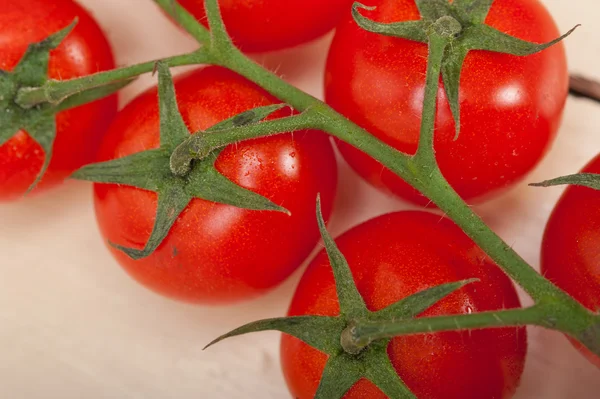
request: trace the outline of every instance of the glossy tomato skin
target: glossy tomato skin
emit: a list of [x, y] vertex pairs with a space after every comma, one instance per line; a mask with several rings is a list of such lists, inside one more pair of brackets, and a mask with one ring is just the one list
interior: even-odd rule
[[[227, 147], [217, 159], [216, 167], [226, 177], [245, 188], [254, 191], [287, 208], [292, 215], [269, 211], [253, 211], [196, 199], [186, 208], [158, 249], [147, 258], [135, 261], [111, 247], [112, 253], [129, 274], [146, 286], [163, 295], [190, 302], [215, 304], [232, 302], [255, 297], [279, 284], [302, 263], [320, 238], [313, 209], [318, 192], [323, 199], [325, 215], [330, 215], [336, 187], [337, 171], [332, 146], [327, 136], [323, 132], [309, 131], [285, 134], [242, 142]], [[217, 67], [209, 67], [178, 77], [175, 86], [180, 110], [191, 131], [198, 131], [251, 108], [278, 102], [261, 89], [233, 72]], [[95, 208], [101, 232], [106, 241], [141, 249], [149, 237], [155, 219], [156, 197], [154, 193], [127, 186], [95, 184]], [[117, 158], [158, 146], [159, 132], [157, 89], [151, 89], [138, 97], [120, 112], [108, 132], [100, 153], [100, 160]]]
[[[358, 289], [370, 310], [375, 311], [386, 307], [411, 294], [441, 284], [471, 278], [479, 278], [480, 282], [475, 282], [446, 298], [422, 314], [428, 316], [466, 313], [519, 307], [520, 303], [512, 283], [459, 228], [450, 221], [426, 212], [397, 212], [378, 217], [353, 228], [338, 238], [336, 242], [348, 262]], [[509, 398], [514, 393], [523, 370], [526, 351], [526, 331], [522, 328], [505, 328], [408, 336], [393, 338], [387, 350], [396, 371], [419, 399], [476, 398]], [[326, 254], [322, 251], [311, 263], [300, 281], [287, 314], [291, 316], [310, 314], [315, 315], [334, 316], [340, 313], [332, 271]], [[283, 335], [281, 345], [281, 357], [284, 374], [293, 398], [306, 399], [314, 397], [327, 356], [292, 336]], [[369, 381], [361, 379], [343, 398], [387, 398], [384, 394]]]
[[[10, 71], [17, 65], [30, 43], [39, 41], [65, 27], [78, 17], [78, 24], [57, 49], [51, 52], [49, 67], [49, 77], [55, 79], [70, 79], [114, 68], [115, 66], [111, 48], [101, 29], [88, 12], [72, 0], [3, 0], [0, 11], [0, 69]], [[57, 117], [57, 133], [52, 160], [44, 178], [34, 191], [40, 191], [58, 184], [79, 167], [94, 160], [102, 135], [117, 111], [117, 95], [112, 95], [101, 100], [59, 113]], [[24, 132], [20, 131], [0, 148], [0, 202], [20, 198], [33, 182], [42, 167], [45, 156], [43, 149]]]
[[[544, 275], [589, 309], [597, 312], [600, 308], [600, 191], [589, 188], [577, 186], [569, 186], [565, 191], [554, 209], [547, 224], [543, 238], [541, 256], [541, 270]], [[584, 168], [581, 172], [600, 174], [600, 154]], [[577, 341], [572, 341], [575, 346], [582, 351], [590, 361], [600, 367], [600, 357], [593, 354], [583, 347]]]
[[[483, 199], [522, 179], [540, 160], [550, 147], [559, 126], [568, 90], [568, 73], [563, 45], [559, 44], [536, 55], [521, 57], [473, 50], [466, 58], [460, 84], [461, 131], [458, 140], [454, 141], [455, 127], [442, 84], [438, 93], [435, 139], [436, 156], [442, 172], [452, 186], [466, 200]], [[420, 128], [426, 68], [427, 45], [367, 32], [360, 29], [348, 15], [337, 29], [328, 58], [325, 82], [326, 102], [380, 139], [401, 151], [412, 154], [416, 151]], [[549, 13], [538, 0], [495, 0], [485, 23], [499, 30], [529, 41], [546, 42], [560, 35]], [[361, 176], [374, 185], [412, 202], [426, 205], [428, 201], [387, 169], [360, 151], [340, 142], [339, 147], [345, 159]], [[367, 0], [365, 4], [377, 6], [375, 11], [361, 11], [366, 17], [381, 22], [394, 22], [420, 19], [414, 0]]]
[[[220, 0], [219, 3], [225, 25], [235, 44], [244, 51], [257, 52], [277, 50], [298, 45], [317, 38], [334, 28], [344, 12], [348, 12], [354, 0], [289, 0], [285, 1], [277, 0]], [[200, 21], [207, 27], [204, 0], [179, 0], [180, 4], [196, 17]]]

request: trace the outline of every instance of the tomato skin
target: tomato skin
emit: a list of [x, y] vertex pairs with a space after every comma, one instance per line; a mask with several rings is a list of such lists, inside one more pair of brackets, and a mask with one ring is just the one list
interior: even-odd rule
[[[569, 186], [565, 191], [555, 207], [548, 221], [543, 238], [541, 256], [541, 267], [542, 273], [559, 287], [564, 290], [589, 309], [597, 312], [600, 308], [600, 191], [585, 187], [575, 186]], [[571, 341], [591, 362], [600, 367], [600, 357], [593, 354], [576, 341]], [[600, 174], [600, 155], [597, 155], [581, 172]]]
[[[456, 314], [519, 307], [520, 303], [512, 283], [459, 228], [450, 221], [433, 214], [413, 211], [392, 213], [372, 219], [348, 231], [335, 241], [347, 259], [359, 291], [371, 311], [379, 310], [411, 294], [441, 284], [475, 277], [481, 280], [465, 287], [446, 298], [422, 314], [426, 316]], [[510, 398], [519, 382], [524, 365], [526, 350], [526, 332], [524, 328], [504, 328], [458, 332], [449, 332], [398, 337], [391, 341], [387, 351], [394, 366], [401, 377], [418, 398]], [[300, 281], [292, 301], [288, 314], [292, 316], [309, 314], [313, 315], [334, 316], [340, 313], [332, 271], [326, 255], [323, 250], [311, 263]], [[284, 374], [293, 397], [301, 399], [312, 398], [316, 391], [327, 356], [297, 339], [284, 334], [281, 343], [281, 357]], [[343, 398], [387, 398], [384, 394], [369, 381], [361, 379]]]
[[[306, 0], [302, 1], [298, 0], [285, 1], [277, 0], [220, 0], [219, 3], [226, 28], [236, 45], [244, 51], [253, 52], [272, 51], [295, 46], [320, 37], [335, 27], [343, 13], [349, 12], [353, 0]], [[199, 21], [208, 27], [204, 6], [204, 0], [179, 0], [180, 4], [196, 17]]]
[[[292, 212], [291, 217], [279, 212], [246, 210], [227, 205], [196, 199], [186, 208], [158, 249], [149, 257], [135, 261], [111, 247], [112, 253], [127, 272], [144, 285], [161, 294], [188, 302], [216, 304], [249, 299], [265, 292], [284, 280], [302, 263], [319, 239], [314, 210], [317, 193], [321, 192], [326, 216], [331, 213], [337, 178], [337, 172], [333, 149], [328, 137], [321, 132], [297, 132], [241, 142], [227, 147], [217, 159], [216, 167], [226, 177], [244, 187], [263, 195]], [[264, 91], [235, 73], [219, 67], [207, 67], [176, 78], [175, 86], [180, 110], [191, 131], [198, 131], [253, 107], [278, 102]], [[95, 208], [102, 236], [110, 242], [141, 249], [149, 237], [155, 218], [157, 194], [131, 187], [108, 184], [95, 184]], [[142, 94], [121, 111], [108, 132], [100, 152], [100, 160], [112, 159], [159, 146], [159, 126], [157, 92], [155, 88]]]
[[[115, 64], [110, 46], [102, 30], [86, 10], [71, 0], [3, 0], [0, 13], [0, 69], [11, 70], [17, 65], [30, 43], [39, 41], [67, 26], [77, 17], [79, 22], [57, 49], [51, 52], [49, 67], [49, 77], [55, 79], [70, 79], [114, 68]], [[61, 112], [57, 116], [57, 133], [52, 160], [43, 179], [33, 192], [37, 192], [59, 184], [75, 170], [93, 160], [104, 132], [117, 111], [117, 95], [112, 95], [103, 99], [76, 108]], [[0, 201], [14, 200], [22, 196], [33, 182], [42, 167], [45, 157], [43, 149], [22, 130], [0, 147]]]
[[[538, 54], [526, 57], [479, 51], [471, 51], [466, 58], [460, 84], [461, 131], [458, 140], [454, 142], [455, 126], [442, 84], [438, 93], [438, 106], [434, 144], [441, 171], [454, 189], [466, 200], [487, 198], [520, 180], [537, 164], [550, 147], [560, 123], [568, 89], [568, 72], [563, 44], [559, 44]], [[380, 139], [401, 151], [412, 154], [416, 151], [420, 128], [426, 69], [427, 45], [362, 31], [348, 16], [338, 27], [330, 51], [326, 68], [325, 87], [326, 102]], [[495, 0], [485, 23], [499, 30], [528, 41], [545, 42], [560, 36], [550, 15], [538, 0]], [[418, 204], [425, 204], [429, 201], [374, 159], [340, 141], [338, 146], [346, 161], [364, 178], [375, 186]], [[378, 7], [375, 11], [362, 11], [363, 15], [378, 22], [393, 22], [420, 19], [414, 0], [371, 0], [364, 3]]]

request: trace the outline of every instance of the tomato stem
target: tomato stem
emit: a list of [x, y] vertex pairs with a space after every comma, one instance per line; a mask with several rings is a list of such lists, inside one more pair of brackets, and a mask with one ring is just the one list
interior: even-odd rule
[[448, 331], [478, 329], [493, 327], [505, 327], [522, 326], [530, 324], [539, 325], [545, 325], [546, 312], [538, 306], [534, 306], [524, 309], [519, 308], [499, 311], [494, 311], [446, 316], [425, 317], [396, 321], [357, 323], [347, 330], [346, 339], [353, 344], [359, 345], [381, 339], [391, 338], [402, 335]]
[[597, 355], [600, 350], [600, 341], [596, 330], [600, 327], [599, 317], [589, 312], [585, 314], [573, 314], [571, 309], [558, 302], [548, 304], [544, 302], [540, 302], [526, 309], [520, 308], [445, 316], [438, 316], [379, 321], [363, 320], [352, 321], [342, 333], [340, 342], [345, 351], [352, 354], [358, 353], [375, 341], [405, 335], [451, 331], [480, 329], [496, 327], [512, 327], [532, 325], [553, 329], [559, 329], [582, 341], [590, 340], [585, 343], [587, 347]]
[[[61, 81], [53, 80], [49, 80], [43, 85], [39, 87], [24, 87], [19, 90], [14, 101], [23, 108], [28, 109], [40, 104], [47, 103], [57, 105], [71, 96], [95, 88], [100, 87], [129, 79], [140, 75], [146, 73], [154, 71], [157, 60], [154, 60], [118, 69], [97, 73], [79, 78]], [[163, 60], [169, 67], [206, 63], [210, 63], [212, 58], [208, 51], [202, 48], [193, 52], [167, 58]]]
[[152, 0], [161, 8], [188, 32], [193, 37], [200, 43], [206, 45], [210, 44], [211, 37], [209, 31], [201, 24], [197, 21], [195, 17], [184, 8], [175, 0]]
[[219, 50], [219, 53], [224, 54], [230, 49], [235, 49], [231, 39], [227, 32], [216, 0], [205, 0], [205, 4], [206, 14], [209, 26], [211, 40], [210, 42], [212, 47]]
[[281, 133], [292, 132], [316, 127], [321, 119], [317, 113], [308, 110], [300, 114], [288, 117], [271, 120], [255, 124], [234, 127], [222, 130], [218, 130], [210, 133], [200, 132], [196, 133], [177, 147], [170, 156], [170, 167], [173, 174], [180, 176], [186, 175], [190, 169], [189, 165], [194, 159], [199, 160], [203, 159], [210, 155], [213, 151], [233, 143], [257, 137], [264, 137]]
[[434, 146], [434, 138], [435, 122], [437, 110], [437, 97], [439, 86], [439, 80], [441, 72], [442, 62], [445, 50], [449, 43], [448, 38], [443, 36], [433, 30], [429, 37], [429, 46], [425, 89], [422, 111], [422, 115], [420, 133], [417, 151], [415, 155], [415, 161], [423, 164], [436, 165], [435, 155], [433, 150]]

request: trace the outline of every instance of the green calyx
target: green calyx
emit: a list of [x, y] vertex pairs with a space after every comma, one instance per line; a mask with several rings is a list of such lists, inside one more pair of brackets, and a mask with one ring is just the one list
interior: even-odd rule
[[28, 192], [36, 186], [43, 176], [51, 160], [54, 140], [56, 136], [56, 123], [55, 118], [57, 113], [107, 96], [117, 91], [132, 81], [126, 80], [83, 91], [70, 96], [41, 102], [34, 106], [20, 106], [19, 101], [21, 93], [43, 86], [49, 82], [48, 73], [48, 67], [50, 56], [50, 51], [58, 47], [74, 28], [77, 22], [75, 19], [70, 25], [39, 42], [31, 44], [22, 58], [12, 72], [0, 70], [0, 109], [4, 110], [0, 114], [0, 145], [4, 144], [18, 132], [23, 130], [43, 148], [45, 157], [43, 165], [36, 179], [29, 188]]
[[561, 185], [574, 185], [591, 188], [596, 190], [600, 190], [600, 174], [588, 173], [579, 173], [566, 176], [559, 177], [554, 179], [544, 181], [539, 183], [534, 183], [528, 185], [538, 187], [547, 187]]
[[466, 285], [476, 280], [468, 280], [445, 284], [422, 291], [401, 300], [379, 311], [373, 312], [368, 309], [354, 282], [352, 274], [347, 262], [326, 229], [318, 199], [317, 208], [317, 216], [319, 227], [333, 271], [340, 308], [340, 315], [334, 317], [320, 316], [299, 316], [269, 319], [253, 322], [232, 331], [211, 342], [208, 347], [227, 338], [253, 332], [275, 330], [291, 335], [299, 339], [329, 356], [315, 398], [320, 399], [341, 398], [361, 377], [370, 380], [390, 398], [416, 398], [398, 376], [387, 354], [387, 348], [392, 336], [374, 338], [374, 334], [360, 334], [360, 329], [411, 320], [436, 303]]
[[521, 56], [527, 56], [541, 51], [559, 42], [572, 33], [576, 27], [572, 29], [564, 35], [547, 43], [540, 44], [528, 42], [506, 34], [486, 25], [485, 21], [494, 0], [456, 0], [451, 3], [447, 0], [414, 0], [421, 15], [421, 20], [392, 23], [379, 23], [371, 20], [361, 14], [359, 9], [374, 10], [376, 7], [368, 7], [357, 2], [353, 4], [352, 10], [353, 18], [360, 27], [368, 31], [385, 35], [402, 38], [423, 43], [431, 43], [433, 34], [438, 38], [443, 38], [447, 43], [441, 66], [441, 71], [445, 90], [455, 123], [457, 139], [460, 129], [459, 84], [462, 67], [467, 54], [472, 50], [483, 50]]
[[177, 176], [186, 176], [190, 171], [194, 162], [203, 160], [226, 145], [253, 138], [279, 134], [285, 132], [292, 132], [317, 126], [320, 120], [320, 115], [314, 110], [308, 110], [300, 114], [257, 123], [271, 114], [287, 106], [286, 104], [276, 104], [249, 110], [233, 117], [225, 124], [220, 124], [210, 129], [210, 135], [205, 132], [198, 132], [179, 144], [173, 151], [170, 158], [170, 168], [172, 173]]
[[[119, 159], [88, 165], [75, 172], [72, 177], [76, 179], [104, 183], [122, 184], [158, 193], [158, 201], [155, 225], [144, 249], [140, 250], [111, 244], [132, 258], [137, 259], [149, 256], [160, 245], [179, 216], [191, 201], [195, 198], [231, 205], [246, 209], [276, 211], [290, 213], [284, 208], [279, 206], [262, 196], [239, 186], [222, 175], [215, 167], [215, 161], [222, 150], [218, 149], [210, 152], [202, 159], [188, 165], [189, 169], [186, 173], [176, 174], [172, 173], [170, 164], [172, 155], [180, 145], [190, 138], [190, 133], [178, 109], [171, 75], [168, 67], [161, 62], [157, 63], [160, 122], [160, 148], [136, 153]], [[255, 124], [281, 108], [281, 104], [253, 109], [251, 115], [244, 113], [221, 122], [203, 132], [196, 133], [197, 138], [209, 132], [228, 131], [233, 128]]]

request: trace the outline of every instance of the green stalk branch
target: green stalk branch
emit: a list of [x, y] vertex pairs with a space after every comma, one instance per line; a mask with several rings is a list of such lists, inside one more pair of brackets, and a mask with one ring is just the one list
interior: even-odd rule
[[499, 311], [443, 316], [415, 318], [393, 322], [384, 322], [380, 323], [370, 322], [358, 323], [345, 331], [342, 337], [342, 343], [345, 339], [353, 342], [372, 342], [376, 340], [392, 338], [404, 335], [449, 331], [479, 329], [493, 327], [509, 327], [531, 325], [540, 325], [547, 326], [547, 313], [542, 307], [534, 306], [526, 309], [519, 308]]
[[321, 116], [318, 114], [309, 110], [298, 115], [266, 121], [254, 124], [239, 126], [235, 126], [230, 128], [208, 132], [199, 132], [194, 134], [178, 146], [173, 152], [170, 158], [170, 166], [172, 173], [178, 176], [183, 176], [189, 172], [192, 159], [201, 160], [207, 157], [214, 151], [233, 143], [258, 137], [265, 137], [277, 134], [307, 129], [314, 128], [321, 122]]
[[418, 147], [415, 156], [415, 161], [428, 165], [436, 165], [434, 150], [434, 138], [435, 122], [437, 110], [437, 95], [439, 87], [439, 78], [441, 74], [442, 62], [445, 50], [449, 43], [448, 38], [433, 33], [429, 37], [428, 58], [425, 89], [422, 113], [422, 117]]
[[[572, 314], [560, 304], [545, 305], [540, 303], [528, 308], [519, 308], [497, 311], [490, 311], [468, 314], [414, 318], [397, 320], [375, 321], [360, 321], [352, 324], [343, 331], [341, 339], [341, 346], [353, 348], [360, 346], [365, 346], [377, 340], [388, 339], [403, 335], [490, 328], [497, 327], [513, 327], [531, 325], [560, 330], [580, 340], [585, 340], [586, 332], [593, 330], [600, 324], [600, 316], [591, 314], [581, 318], [585, 321], [578, 320], [580, 315]], [[598, 353], [598, 340], [586, 343], [593, 352]]]
[[[224, 130], [216, 131], [204, 136], [201, 140], [206, 144], [214, 149], [222, 148], [232, 142], [236, 142], [251, 139], [258, 136], [266, 137], [271, 135], [315, 128], [321, 121], [320, 116], [308, 110], [298, 115], [267, 121], [252, 125]], [[197, 135], [191, 137], [197, 141]]]
[[153, 0], [160, 8], [170, 16], [188, 32], [193, 37], [200, 43], [206, 45], [210, 45], [210, 33], [202, 24], [198, 23], [194, 16], [191, 14], [175, 0]]
[[558, 299], [566, 303], [577, 303], [570, 296], [555, 286], [536, 271], [515, 251], [494, 232], [485, 223], [462, 199], [447, 183], [437, 168], [427, 176], [427, 184], [419, 190], [430, 199], [450, 218], [480, 247], [516, 282], [536, 301], [554, 302]]
[[205, 0], [205, 7], [207, 19], [209, 22], [209, 26], [212, 48], [219, 49], [221, 54], [225, 55], [228, 50], [235, 49], [230, 37], [227, 33], [219, 8], [217, 0]]
[[[43, 86], [30, 88], [26, 87], [20, 89], [15, 99], [16, 103], [23, 108], [28, 109], [40, 104], [45, 103], [58, 104], [69, 97], [89, 89], [106, 85], [136, 77], [142, 74], [153, 71], [158, 60], [154, 60], [123, 68], [100, 72], [79, 78], [61, 81], [55, 80], [48, 80]], [[202, 64], [211, 63], [212, 59], [208, 52], [202, 48], [193, 52], [171, 57], [161, 60], [171, 67], [186, 65]]]

